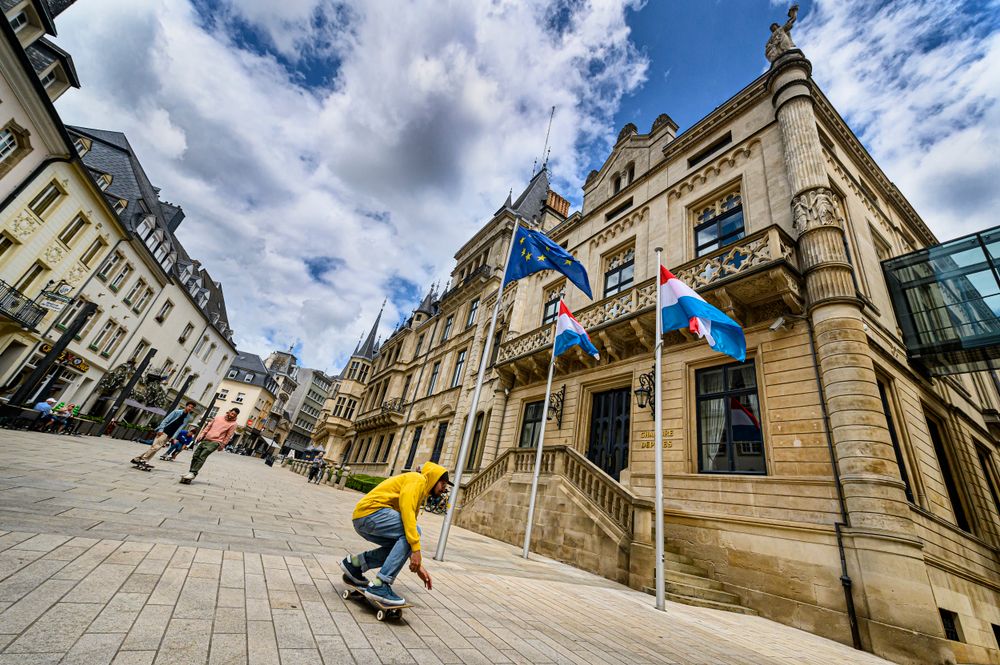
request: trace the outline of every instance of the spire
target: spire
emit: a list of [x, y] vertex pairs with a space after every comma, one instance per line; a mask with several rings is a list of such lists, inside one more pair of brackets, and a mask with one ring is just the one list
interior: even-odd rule
[[373, 326], [363, 344], [356, 350], [354, 355], [369, 359], [373, 359], [378, 346], [376, 340], [377, 332], [386, 302], [386, 300], [384, 300], [380, 309], [379, 313]]
[[513, 206], [512, 197], [512, 188], [510, 188], [509, 191], [508, 196], [505, 201], [504, 206], [505, 208], [509, 208]]
[[437, 285], [433, 284], [416, 310], [415, 313], [423, 313], [433, 317], [433, 310], [434, 294], [436, 286]]

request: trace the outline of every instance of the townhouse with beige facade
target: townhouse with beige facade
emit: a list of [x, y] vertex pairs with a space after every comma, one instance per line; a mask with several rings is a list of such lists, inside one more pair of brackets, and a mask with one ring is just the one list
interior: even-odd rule
[[[51, 103], [60, 90], [42, 80], [47, 70], [38, 71], [38, 49], [48, 46], [24, 39], [40, 12], [38, 3], [4, 3], [10, 23], [1, 27], [0, 59], [6, 111], [17, 126], [9, 138], [0, 132], [0, 191], [9, 192], [0, 206], [0, 285], [4, 293], [0, 326], [0, 387], [11, 394], [46, 356], [88, 302], [96, 305], [96, 311], [35, 388], [34, 400], [41, 393], [78, 404], [91, 413], [133, 421], [149, 419], [175, 398], [195, 399], [204, 406], [235, 354], [221, 287], [196, 260], [189, 257], [174, 234], [185, 215], [179, 207], [161, 200], [124, 134], [64, 126]], [[162, 405], [128, 404], [124, 413], [108, 414], [120, 388], [101, 387], [101, 379], [118, 367], [136, 367], [151, 350], [156, 350], [144, 378], [163, 377]], [[17, 31], [10, 12], [27, 11], [29, 26]], [[72, 3], [52, 2], [54, 15]], [[71, 69], [71, 62], [64, 58], [62, 66]]]
[[[791, 20], [768, 43], [769, 70], [683, 133], [665, 113], [644, 134], [628, 123], [602, 167], [586, 178], [581, 211], [534, 222], [584, 263], [592, 280], [594, 302], [551, 272], [538, 273], [508, 286], [503, 295], [497, 354], [483, 391], [484, 433], [473, 444], [457, 524], [521, 545], [539, 428], [547, 428], [532, 545], [536, 551], [641, 589], [653, 586], [653, 456], [652, 371], [655, 336], [656, 247], [666, 267], [745, 327], [748, 359], [737, 364], [683, 330], [663, 336], [663, 426], [667, 591], [671, 600], [760, 615], [865, 649], [901, 663], [1000, 663], [1000, 428], [997, 359], [998, 229], [942, 245], [871, 157], [811, 77], [812, 65], [790, 39]], [[495, 299], [511, 221], [501, 213], [475, 236], [488, 249], [483, 273], [466, 287], [468, 253], [459, 252], [458, 290], [426, 303], [366, 361], [372, 372], [363, 388], [346, 382], [358, 413], [338, 420], [327, 455], [366, 473], [389, 474], [433, 458], [452, 468], [483, 332], [455, 335], [471, 307], [488, 314]], [[550, 413], [541, 413], [558, 294], [565, 290], [567, 303], [601, 352], [600, 363], [574, 350], [557, 360]], [[464, 380], [452, 390], [456, 365]]]

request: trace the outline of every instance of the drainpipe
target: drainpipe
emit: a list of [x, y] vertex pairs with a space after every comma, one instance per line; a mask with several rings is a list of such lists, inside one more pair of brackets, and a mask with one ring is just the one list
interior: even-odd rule
[[859, 629], [859, 624], [852, 591], [852, 581], [847, 568], [842, 529], [850, 527], [850, 518], [847, 508], [832, 436], [832, 427], [827, 408], [825, 392], [821, 379], [819, 366], [820, 364], [814, 341], [814, 328], [810, 317], [803, 316], [808, 328], [809, 345], [812, 356], [816, 383], [820, 398], [820, 406], [825, 426], [825, 430], [841, 515], [841, 521], [834, 523], [841, 568], [840, 582], [843, 588], [854, 649], [864, 650]]

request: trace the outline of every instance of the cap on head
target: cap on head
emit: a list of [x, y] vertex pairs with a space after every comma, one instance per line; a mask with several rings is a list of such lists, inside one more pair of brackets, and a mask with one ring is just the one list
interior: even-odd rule
[[439, 481], [443, 481], [449, 486], [454, 486], [454, 483], [449, 480], [449, 475], [447, 471], [445, 471], [439, 479]]
[[56, 400], [53, 398], [49, 398], [45, 400], [48, 403], [56, 403]]

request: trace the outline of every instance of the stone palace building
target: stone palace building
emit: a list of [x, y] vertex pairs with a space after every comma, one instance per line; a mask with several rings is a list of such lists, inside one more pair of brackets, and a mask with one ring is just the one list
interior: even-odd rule
[[[331, 459], [364, 474], [389, 475], [433, 459], [453, 469], [465, 421], [475, 418], [458, 524], [518, 545], [522, 543], [538, 428], [547, 427], [533, 542], [536, 551], [641, 589], [653, 586], [653, 418], [648, 389], [655, 341], [655, 247], [663, 246], [665, 266], [745, 327], [747, 362], [737, 364], [683, 331], [666, 333], [664, 352], [664, 471], [668, 597], [672, 600], [757, 614], [906, 663], [1000, 663], [1000, 397], [997, 374], [1000, 232], [988, 232], [942, 245], [875, 162], [811, 77], [812, 65], [790, 39], [794, 11], [785, 26], [774, 26], [767, 50], [770, 69], [684, 132], [665, 114], [644, 134], [628, 123], [601, 169], [586, 178], [581, 211], [570, 214], [566, 200], [552, 191], [544, 168], [458, 251], [450, 289], [428, 295], [411, 317], [380, 345], [372, 332], [350, 360], [313, 436]], [[543, 231], [585, 263], [596, 298], [590, 301], [555, 272], [541, 272], [507, 287], [478, 412], [468, 408], [515, 217]], [[558, 359], [549, 414], [541, 411], [559, 291], [565, 290], [568, 304], [602, 353], [599, 363], [577, 352]]]

